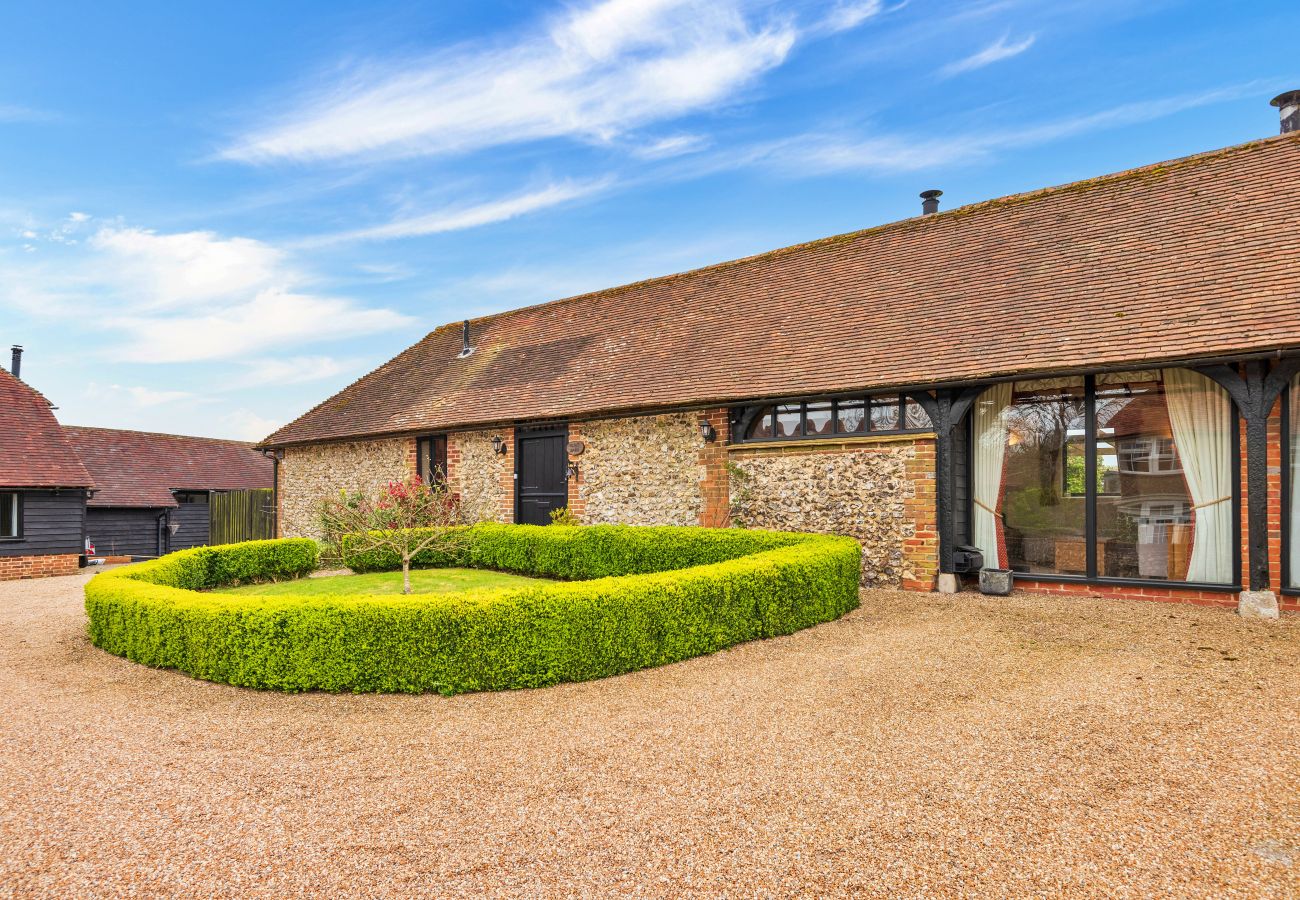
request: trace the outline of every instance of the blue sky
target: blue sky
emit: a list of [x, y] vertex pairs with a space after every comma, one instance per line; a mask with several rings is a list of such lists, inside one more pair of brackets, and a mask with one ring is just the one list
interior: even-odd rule
[[0, 13], [0, 342], [26, 344], [25, 378], [57, 404], [62, 422], [258, 439], [409, 345], [438, 324], [676, 271], [917, 214], [919, 190], [941, 187], [945, 208], [1276, 134], [1272, 95], [1300, 85], [1290, 2], [1046, 2], [611, 0], [566, 3], [88, 2], [7, 5]]

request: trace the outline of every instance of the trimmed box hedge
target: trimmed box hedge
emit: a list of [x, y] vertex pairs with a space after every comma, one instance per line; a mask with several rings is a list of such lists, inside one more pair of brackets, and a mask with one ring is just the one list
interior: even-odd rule
[[[729, 529], [596, 526], [574, 528], [485, 524], [470, 526], [454, 554], [422, 554], [419, 565], [479, 567], [570, 580], [439, 595], [327, 597], [265, 597], [198, 592], [226, 584], [304, 576], [316, 566], [316, 548], [311, 540], [278, 540], [181, 551], [158, 560], [103, 573], [86, 584], [90, 639], [99, 647], [147, 665], [174, 668], [200, 678], [243, 686], [284, 690], [458, 692], [533, 687], [598, 678], [685, 659], [753, 639], [781, 635], [837, 618], [857, 606], [861, 546], [851, 538]], [[396, 557], [361, 553], [345, 541], [345, 560], [360, 571], [396, 569]]]

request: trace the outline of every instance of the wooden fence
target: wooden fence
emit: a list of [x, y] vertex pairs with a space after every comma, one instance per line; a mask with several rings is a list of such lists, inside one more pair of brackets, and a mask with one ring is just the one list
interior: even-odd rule
[[209, 511], [210, 531], [209, 543], [214, 544], [224, 544], [259, 539], [269, 539], [275, 536], [274, 492], [270, 489], [253, 489], [213, 493], [210, 497]]

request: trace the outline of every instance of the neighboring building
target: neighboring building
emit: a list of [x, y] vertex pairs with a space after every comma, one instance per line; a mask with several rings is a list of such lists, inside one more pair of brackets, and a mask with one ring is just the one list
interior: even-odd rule
[[212, 493], [273, 487], [273, 463], [245, 442], [123, 430], [71, 426], [62, 429], [95, 480], [96, 491], [87, 504], [86, 532], [98, 555], [109, 557], [151, 557], [209, 543], [209, 504]]
[[82, 559], [85, 537], [85, 501], [93, 481], [64, 435], [45, 397], [19, 380], [21, 348], [14, 348], [12, 373], [0, 368], [0, 580], [76, 573]]
[[[443, 327], [265, 440], [278, 456], [279, 520], [284, 535], [316, 535], [320, 500], [341, 488], [362, 489], [417, 471], [441, 470], [477, 519], [543, 523], [561, 505], [588, 523], [739, 525], [846, 533], [863, 542], [865, 584], [951, 590], [979, 549], [986, 565], [1016, 569], [1019, 584], [1040, 590], [1227, 604], [1247, 588], [1285, 587], [1284, 603], [1296, 609], [1300, 496], [1288, 407], [1300, 394], [1300, 132], [1086, 181], [980, 203], [679, 274]], [[1300, 128], [1300, 93], [1278, 98], [1286, 122]], [[1243, 594], [1244, 609], [1269, 597]]]

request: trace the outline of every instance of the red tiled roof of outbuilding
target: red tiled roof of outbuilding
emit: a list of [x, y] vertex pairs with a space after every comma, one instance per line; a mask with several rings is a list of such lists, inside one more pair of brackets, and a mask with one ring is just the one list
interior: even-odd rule
[[0, 487], [90, 487], [92, 479], [66, 438], [45, 397], [4, 369], [0, 369]]
[[966, 382], [1033, 372], [1068, 371], [1300, 347], [1300, 137], [1296, 133], [1068, 185], [966, 206], [688, 272], [486, 317], [471, 323], [475, 353], [460, 360], [460, 325], [446, 325], [266, 439], [271, 446], [510, 422], [741, 401], [748, 399]]
[[175, 490], [230, 490], [273, 487], [273, 463], [248, 443], [228, 440], [112, 429], [70, 426], [63, 430], [94, 477], [98, 490], [88, 504], [92, 507], [170, 507], [178, 505], [171, 493]]

